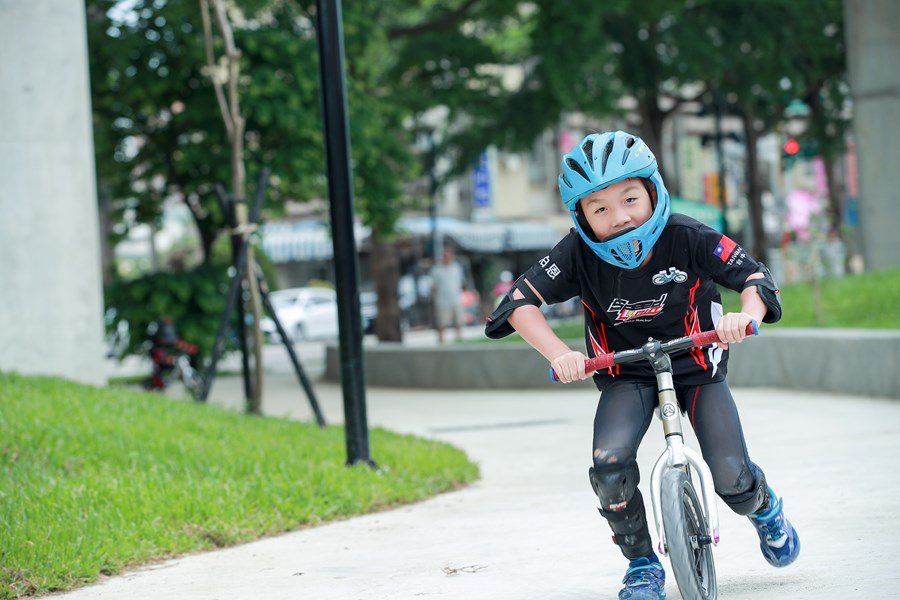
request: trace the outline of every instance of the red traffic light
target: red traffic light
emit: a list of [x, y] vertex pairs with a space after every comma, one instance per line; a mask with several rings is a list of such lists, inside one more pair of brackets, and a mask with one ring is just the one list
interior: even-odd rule
[[800, 145], [798, 141], [794, 138], [790, 138], [784, 143], [783, 148], [784, 152], [789, 155], [794, 155], [798, 153], [800, 149]]

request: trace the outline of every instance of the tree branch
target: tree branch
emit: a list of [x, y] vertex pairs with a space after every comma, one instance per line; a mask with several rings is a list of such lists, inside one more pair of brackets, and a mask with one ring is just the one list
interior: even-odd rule
[[431, 32], [439, 31], [454, 25], [464, 19], [467, 14], [471, 9], [479, 0], [466, 0], [460, 7], [441, 16], [433, 20], [406, 27], [399, 27], [391, 28], [388, 32], [388, 38], [389, 40]]
[[212, 0], [217, 23], [224, 41], [229, 73], [228, 80], [229, 91], [230, 117], [234, 127], [234, 132], [237, 136], [242, 133], [240, 125], [240, 113], [238, 103], [238, 86], [240, 53], [235, 44], [232, 30], [227, 18], [223, 2], [219, 0]]
[[213, 44], [211, 26], [208, 13], [209, 9], [207, 0], [200, 0], [207, 65], [209, 69], [209, 76], [214, 88], [215, 94], [229, 139], [233, 138], [234, 132], [234, 125], [231, 119], [231, 112], [228, 106], [221, 83], [216, 80], [215, 73], [216, 66], [213, 48]]
[[232, 192], [237, 200], [244, 200], [244, 191], [245, 173], [243, 139], [245, 126], [245, 122], [240, 112], [239, 86], [240, 66], [240, 58], [241, 54], [234, 41], [233, 31], [227, 16], [223, 0], [211, 0], [217, 24], [225, 46], [225, 55], [228, 72], [228, 87], [227, 108], [231, 110], [227, 115], [223, 113], [223, 119], [231, 122], [231, 128], [227, 131], [232, 149]]

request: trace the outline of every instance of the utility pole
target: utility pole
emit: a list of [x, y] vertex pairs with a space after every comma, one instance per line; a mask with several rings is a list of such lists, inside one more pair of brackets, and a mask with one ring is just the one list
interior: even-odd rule
[[341, 364], [341, 377], [344, 405], [347, 464], [352, 465], [361, 462], [374, 466], [370, 454], [367, 423], [362, 343], [363, 329], [359, 297], [358, 261], [354, 233], [353, 185], [350, 164], [350, 141], [343, 62], [344, 57], [341, 4], [339, 0], [317, 0], [318, 37], [328, 179], [339, 323], [339, 353]]

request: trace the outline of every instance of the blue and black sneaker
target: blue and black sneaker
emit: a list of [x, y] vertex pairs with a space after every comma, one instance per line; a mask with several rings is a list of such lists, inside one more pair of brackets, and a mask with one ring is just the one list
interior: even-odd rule
[[628, 569], [623, 580], [624, 586], [618, 595], [619, 600], [665, 600], [666, 596], [665, 589], [665, 571], [655, 555], [650, 557], [641, 557], [630, 561]]
[[767, 562], [776, 567], [783, 567], [792, 563], [799, 556], [800, 542], [798, 535], [788, 520], [784, 517], [782, 499], [776, 496], [770, 486], [768, 490], [769, 499], [767, 508], [748, 517], [756, 529], [760, 539], [760, 547]]

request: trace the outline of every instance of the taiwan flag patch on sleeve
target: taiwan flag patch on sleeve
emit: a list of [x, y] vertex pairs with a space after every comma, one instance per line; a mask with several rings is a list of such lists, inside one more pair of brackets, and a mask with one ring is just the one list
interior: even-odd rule
[[737, 248], [737, 244], [727, 236], [723, 235], [719, 241], [715, 249], [713, 254], [718, 257], [724, 262], [727, 262], [736, 248]]

